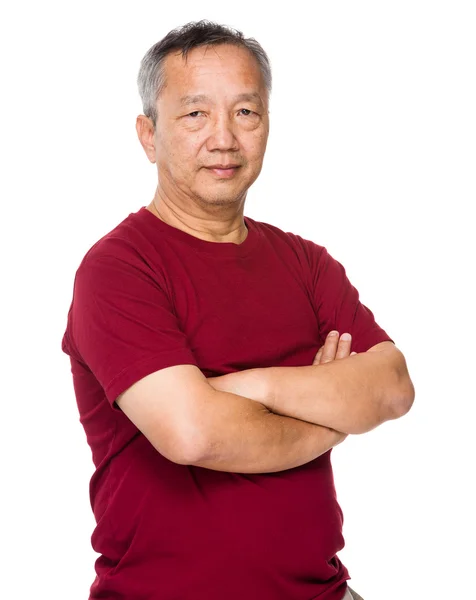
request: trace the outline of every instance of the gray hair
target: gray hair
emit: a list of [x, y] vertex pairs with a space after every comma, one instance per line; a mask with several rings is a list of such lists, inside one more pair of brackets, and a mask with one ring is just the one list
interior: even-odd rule
[[186, 61], [188, 53], [194, 48], [201, 46], [228, 44], [239, 46], [248, 49], [258, 62], [269, 97], [271, 92], [272, 80], [270, 61], [262, 46], [253, 38], [245, 38], [241, 31], [206, 20], [191, 22], [183, 26], [170, 31], [165, 37], [150, 48], [142, 59], [137, 81], [140, 95], [142, 100], [144, 114], [152, 120], [155, 127], [157, 116], [156, 102], [165, 85], [164, 60], [169, 53], [175, 50], [180, 50]]

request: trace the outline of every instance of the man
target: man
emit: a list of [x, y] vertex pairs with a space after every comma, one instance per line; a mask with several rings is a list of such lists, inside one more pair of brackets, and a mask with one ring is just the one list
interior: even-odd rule
[[342, 514], [335, 495], [329, 452], [349, 434], [363, 433], [408, 412], [415, 396], [403, 356], [359, 299], [342, 266], [319, 245], [243, 215], [247, 191], [260, 173], [269, 131], [268, 109], [271, 78], [268, 58], [257, 42], [227, 28], [201, 20], [173, 31], [148, 51], [141, 64], [139, 83], [145, 113], [137, 118], [137, 134], [149, 160], [157, 166], [158, 184], [153, 201], [131, 214], [89, 250], [78, 269], [62, 348], [70, 357], [78, 407], [96, 468], [89, 487], [97, 524], [91, 542], [98, 556], [90, 598], [141, 600], [295, 600], [359, 598], [347, 587], [348, 573], [336, 555], [343, 547]]

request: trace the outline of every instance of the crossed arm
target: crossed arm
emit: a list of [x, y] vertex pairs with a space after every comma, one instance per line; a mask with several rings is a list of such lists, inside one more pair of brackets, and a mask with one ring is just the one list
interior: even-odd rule
[[272, 412], [329, 428], [347, 434], [358, 434], [366, 432], [389, 420], [401, 417], [411, 408], [414, 398], [414, 388], [408, 373], [405, 358], [392, 342], [383, 342], [360, 354], [350, 353], [351, 340], [346, 336], [335, 335], [331, 332], [316, 356], [313, 365], [300, 367], [274, 367], [248, 370], [208, 379], [209, 383], [217, 390], [233, 393], [260, 402]]
[[286, 470], [308, 463], [343, 441], [349, 433], [363, 433], [390, 419], [403, 415], [412, 405], [414, 393], [403, 356], [391, 342], [384, 342], [361, 354], [350, 353], [350, 341], [338, 336], [328, 338], [310, 366], [252, 369], [207, 380], [199, 369], [192, 365], [179, 365], [156, 371], [137, 382], [117, 398], [116, 403], [159, 452], [174, 462], [221, 471], [244, 473], [265, 473]]

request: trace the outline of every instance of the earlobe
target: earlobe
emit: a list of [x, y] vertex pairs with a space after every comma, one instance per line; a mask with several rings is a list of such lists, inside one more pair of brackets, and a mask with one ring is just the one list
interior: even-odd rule
[[136, 120], [136, 129], [139, 140], [150, 162], [155, 164], [156, 162], [155, 133], [155, 129], [151, 119], [143, 115], [139, 115]]

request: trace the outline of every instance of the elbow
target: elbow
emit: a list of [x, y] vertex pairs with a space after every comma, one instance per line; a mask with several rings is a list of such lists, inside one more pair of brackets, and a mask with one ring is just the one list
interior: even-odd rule
[[394, 363], [392, 371], [393, 375], [392, 380], [394, 384], [390, 386], [386, 406], [388, 413], [387, 419], [397, 419], [402, 417], [409, 412], [413, 405], [415, 397], [415, 389], [408, 372], [406, 361], [404, 356], [399, 350], [397, 354], [397, 359]]
[[176, 447], [176, 449], [173, 462], [184, 465], [197, 466], [202, 463], [204, 455], [206, 454], [204, 450], [204, 445], [201, 440], [194, 436], [182, 440], [180, 447]]
[[172, 462], [183, 465], [195, 465], [201, 461], [204, 454], [202, 438], [192, 427], [182, 427], [180, 431], [175, 431], [168, 436], [166, 440], [154, 440], [149, 440], [159, 453]]
[[401, 418], [408, 413], [413, 405], [415, 397], [415, 391], [414, 386], [408, 374], [400, 378], [397, 387], [393, 391], [387, 403], [388, 416], [389, 420]]

